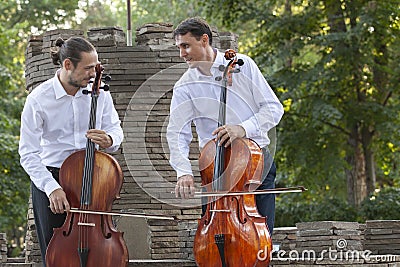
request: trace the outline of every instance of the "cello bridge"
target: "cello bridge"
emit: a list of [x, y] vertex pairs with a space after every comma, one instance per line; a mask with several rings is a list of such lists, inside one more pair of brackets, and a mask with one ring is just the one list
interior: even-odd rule
[[214, 209], [210, 209], [210, 212], [225, 212], [229, 213], [232, 211], [230, 210], [224, 210]]
[[78, 226], [86, 226], [95, 227], [95, 224], [93, 223], [86, 223], [78, 222]]

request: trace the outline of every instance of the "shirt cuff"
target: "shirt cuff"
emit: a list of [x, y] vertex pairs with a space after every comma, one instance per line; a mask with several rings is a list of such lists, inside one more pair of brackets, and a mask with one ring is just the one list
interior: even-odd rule
[[109, 134], [108, 134], [112, 141], [113, 142], [111, 146], [105, 149], [106, 152], [108, 153], [112, 153], [118, 150], [119, 147], [122, 140], [119, 140], [118, 136], [114, 135], [111, 133]]
[[245, 121], [240, 124], [239, 125], [243, 127], [246, 133], [246, 137], [249, 138], [253, 138], [251, 137], [257, 136], [258, 129], [257, 131], [257, 129], [254, 125], [250, 120], [246, 120], [248, 121]]
[[177, 171], [177, 179], [182, 176], [186, 175], [190, 175], [193, 176], [193, 173], [192, 172], [182, 171], [177, 170], [176, 173]]
[[49, 197], [52, 192], [57, 189], [61, 188], [61, 187], [57, 182], [57, 181], [53, 179], [47, 183], [44, 188], [44, 191], [48, 197]]

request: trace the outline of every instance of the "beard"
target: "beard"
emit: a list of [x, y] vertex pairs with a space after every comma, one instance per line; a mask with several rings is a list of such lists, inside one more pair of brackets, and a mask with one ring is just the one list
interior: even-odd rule
[[77, 88], [86, 87], [88, 84], [89, 83], [84, 80], [79, 81], [74, 79], [70, 75], [68, 82], [68, 84], [72, 86]]

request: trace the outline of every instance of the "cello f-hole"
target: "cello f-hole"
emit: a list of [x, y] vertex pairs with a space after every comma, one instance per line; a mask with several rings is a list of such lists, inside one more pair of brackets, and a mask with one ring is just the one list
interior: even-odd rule
[[63, 236], [69, 236], [71, 232], [73, 225], [74, 215], [72, 215], [70, 220], [69, 222], [69, 226], [68, 231], [63, 231]]
[[231, 203], [235, 203], [236, 208], [235, 209], [237, 214], [237, 218], [238, 218], [240, 223], [243, 224], [245, 224], [247, 221], [246, 217], [244, 213], [243, 209], [240, 208], [240, 204], [238, 199], [234, 196], [232, 197], [231, 198]]
[[106, 231], [108, 228], [106, 225], [107, 220], [104, 219], [104, 216], [106, 215], [100, 215], [101, 221], [101, 226], [103, 235], [105, 239], [108, 239], [112, 237], [112, 234], [111, 233]]

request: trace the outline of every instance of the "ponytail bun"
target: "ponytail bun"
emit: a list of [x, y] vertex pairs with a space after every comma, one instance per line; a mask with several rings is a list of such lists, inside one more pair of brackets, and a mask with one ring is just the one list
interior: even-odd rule
[[65, 42], [62, 38], [58, 38], [55, 43], [55, 47], [51, 49], [51, 55], [52, 61], [54, 65], [61, 65], [60, 53], [60, 49], [61, 49]]
[[56, 41], [55, 46], [59, 47], [63, 47], [62, 46], [65, 42], [62, 38], [58, 38]]

